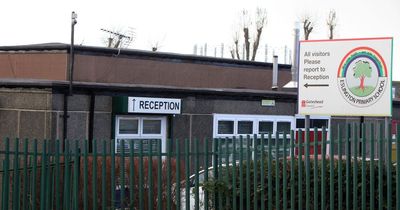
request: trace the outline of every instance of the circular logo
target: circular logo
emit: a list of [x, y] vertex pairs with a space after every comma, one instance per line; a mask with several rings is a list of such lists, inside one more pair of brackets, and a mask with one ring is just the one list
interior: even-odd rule
[[367, 107], [377, 102], [383, 94], [386, 89], [388, 81], [387, 77], [388, 77], [386, 65], [381, 55], [374, 49], [367, 47], [357, 47], [346, 54], [339, 65], [337, 77], [339, 90], [344, 99], [350, 104], [357, 107]]

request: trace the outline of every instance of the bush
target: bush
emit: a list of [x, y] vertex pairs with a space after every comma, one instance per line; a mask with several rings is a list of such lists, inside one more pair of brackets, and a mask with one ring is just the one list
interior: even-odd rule
[[[291, 160], [287, 160], [287, 167], [283, 169], [283, 159], [271, 161], [271, 178], [268, 177], [268, 160], [264, 160], [264, 186], [261, 185], [261, 161], [257, 161], [255, 165], [254, 161], [247, 162], [241, 163], [242, 173], [241, 177], [239, 165], [234, 169], [231, 165], [220, 169], [219, 175], [218, 179], [210, 179], [202, 184], [203, 189], [209, 194], [209, 206], [214, 207], [214, 202], [222, 202], [221, 204], [215, 203], [219, 206], [223, 206], [224, 209], [232, 209], [233, 200], [239, 208], [241, 203], [240, 194], [241, 190], [243, 194], [242, 204], [246, 209], [247, 199], [247, 193], [250, 193], [250, 207], [253, 208], [255, 203], [259, 208], [263, 202], [265, 207], [268, 207], [268, 190], [272, 191], [272, 209], [279, 209], [283, 207], [284, 203], [284, 191], [286, 195], [286, 204], [287, 208], [291, 208], [291, 191], [294, 190], [294, 201], [295, 209], [297, 209], [300, 199], [305, 209], [306, 197], [306, 183], [305, 160], [302, 161], [302, 179], [299, 181], [299, 163], [298, 159], [294, 159], [294, 167], [291, 169]], [[322, 177], [322, 161], [318, 160], [317, 165], [312, 158], [310, 161], [310, 191], [309, 200], [311, 210], [316, 206], [321, 207], [321, 196], [322, 192], [321, 188], [323, 181], [325, 184], [325, 205], [328, 209], [333, 201], [334, 209], [339, 209], [339, 195], [342, 195], [342, 209], [346, 209], [346, 196], [350, 195], [350, 207], [354, 206], [353, 200], [353, 196], [356, 196], [357, 207], [361, 207], [362, 197], [362, 160], [350, 161], [350, 176], [346, 180], [346, 160], [342, 160], [342, 173], [339, 175], [339, 160], [334, 160], [334, 164], [333, 168], [334, 172], [333, 182], [334, 200], [330, 200], [330, 189], [331, 185], [330, 174], [330, 160], [326, 160], [325, 171], [325, 177]], [[371, 161], [367, 161], [365, 173], [366, 191], [366, 209], [373, 209], [378, 208], [379, 200], [379, 172], [378, 161], [374, 161], [374, 173], [373, 177], [374, 183], [374, 203], [372, 208], [370, 193], [371, 185], [370, 181], [371, 175]], [[388, 177], [386, 165], [383, 165], [382, 170], [383, 207], [387, 206], [387, 183]], [[354, 167], [357, 167], [357, 181], [356, 185], [357, 189], [357, 194], [353, 194], [353, 174]], [[317, 179], [318, 195], [318, 199], [314, 201], [314, 180]], [[392, 186], [396, 186], [395, 166], [391, 165], [392, 169]], [[392, 204], [395, 204], [395, 187], [392, 187]], [[249, 180], [246, 179], [247, 176], [246, 171], [248, 163], [250, 169]], [[346, 192], [346, 186], [347, 180], [349, 180], [350, 192]], [[257, 183], [254, 184], [255, 169], [257, 169]], [[291, 186], [292, 170], [294, 170], [294, 182]], [[233, 176], [235, 172], [236, 178], [236, 186], [233, 185]], [[341, 191], [339, 191], [339, 176], [342, 180]], [[318, 176], [314, 178], [314, 168], [316, 167]], [[286, 180], [283, 179], [283, 173], [286, 169]], [[302, 197], [299, 196], [299, 186], [302, 192]], [[243, 183], [241, 189], [240, 182], [241, 178]], [[285, 190], [284, 188], [284, 181], [287, 183]], [[232, 193], [235, 186], [236, 194]], [[278, 174], [275, 172], [278, 166]], [[269, 187], [268, 182], [273, 183]]]

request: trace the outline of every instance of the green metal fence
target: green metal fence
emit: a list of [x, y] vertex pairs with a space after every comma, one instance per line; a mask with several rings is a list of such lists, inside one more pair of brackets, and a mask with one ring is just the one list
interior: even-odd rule
[[[396, 150], [396, 159], [392, 159], [392, 145], [399, 149], [400, 137], [393, 138], [388, 128], [386, 134], [384, 125], [361, 125], [347, 125], [327, 134], [326, 129], [291, 132], [289, 138], [284, 134], [271, 134], [217, 139], [167, 140], [166, 152], [162, 152], [160, 140], [147, 140], [150, 147], [144, 147], [145, 141], [120, 141], [116, 149], [114, 141], [93, 141], [92, 152], [88, 152], [89, 141], [66, 141], [62, 150], [60, 141], [5, 139], [0, 152], [1, 160], [1, 209], [256, 209], [400, 209], [400, 178], [400, 167], [397, 163], [400, 156], [400, 150]], [[319, 137], [320, 141], [310, 141]]]

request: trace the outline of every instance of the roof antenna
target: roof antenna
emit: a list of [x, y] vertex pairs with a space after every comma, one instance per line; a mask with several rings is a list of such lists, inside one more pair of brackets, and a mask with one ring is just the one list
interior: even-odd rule
[[101, 28], [100, 30], [110, 34], [110, 38], [109, 36], [108, 41], [107, 47], [112, 48], [125, 48], [129, 47], [129, 46], [135, 37], [135, 32], [133, 28], [129, 27], [127, 32], [124, 34], [109, 30]]

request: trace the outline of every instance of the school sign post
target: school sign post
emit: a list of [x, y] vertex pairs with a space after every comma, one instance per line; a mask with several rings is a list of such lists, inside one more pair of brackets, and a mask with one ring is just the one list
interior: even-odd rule
[[299, 101], [298, 106], [299, 114], [306, 115], [356, 116], [383, 116], [390, 117], [392, 114], [392, 96], [391, 92], [392, 72], [392, 48], [393, 38], [383, 38], [350, 39], [330, 40], [320, 40], [300, 41], [299, 78]]

